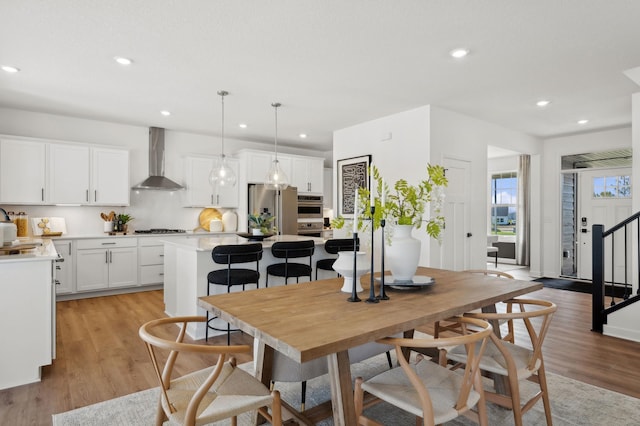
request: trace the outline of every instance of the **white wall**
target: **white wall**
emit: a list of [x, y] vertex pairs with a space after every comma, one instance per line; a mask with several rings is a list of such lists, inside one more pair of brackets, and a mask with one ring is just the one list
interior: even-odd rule
[[[541, 275], [549, 277], [556, 277], [560, 274], [561, 262], [561, 213], [560, 209], [561, 201], [561, 157], [567, 155], [603, 151], [630, 147], [632, 143], [630, 127], [612, 130], [580, 134], [562, 137], [546, 139], [543, 143], [543, 160], [542, 189], [541, 196], [543, 233], [545, 237], [541, 248], [543, 255], [543, 269]], [[634, 159], [633, 182], [633, 188], [640, 188], [637, 184], [638, 174]], [[634, 209], [637, 206], [637, 197], [633, 196]]]
[[[128, 149], [130, 153], [130, 182], [132, 186], [138, 183], [148, 176], [148, 127], [138, 126], [23, 111], [12, 109], [0, 108], [0, 134], [4, 134], [111, 146]], [[199, 208], [182, 208], [184, 191], [171, 192], [159, 191], [132, 191], [130, 206], [113, 209], [117, 212], [128, 212], [136, 219], [130, 224], [133, 229], [162, 228], [178, 228], [190, 230], [198, 227]], [[174, 131], [167, 129], [165, 135], [165, 175], [175, 181], [184, 184], [183, 157], [189, 154], [220, 155], [220, 137], [194, 134]], [[98, 214], [102, 211], [110, 211], [112, 207], [98, 207], [16, 206], [3, 206], [5, 210], [24, 211], [31, 217], [50, 216], [65, 217], [69, 234], [82, 235], [102, 233], [102, 220]], [[238, 150], [245, 148], [272, 151], [273, 145], [234, 139], [225, 139], [225, 153], [231, 156]], [[331, 153], [279, 146], [279, 152], [326, 158], [325, 163], [331, 163]]]
[[[532, 191], [537, 187], [540, 178], [539, 171], [535, 169], [536, 157], [541, 153], [541, 143], [537, 138], [468, 116], [436, 107], [431, 107], [431, 157], [433, 162], [440, 163], [447, 157], [471, 162], [472, 185], [471, 192], [471, 229], [465, 231], [472, 233], [471, 242], [471, 268], [486, 268], [486, 237], [488, 218], [488, 207], [489, 199], [487, 195], [488, 182], [487, 149], [491, 145], [521, 153], [532, 155], [532, 168], [531, 173]], [[532, 251], [538, 247], [541, 236], [538, 216], [532, 211], [531, 223], [532, 265], [538, 263], [537, 254]], [[432, 264], [437, 265], [440, 261], [436, 242], [431, 242]]]
[[[374, 162], [390, 184], [402, 177], [414, 183], [425, 176], [427, 163], [441, 163], [443, 159], [448, 157], [470, 161], [472, 165], [472, 223], [470, 232], [477, 236], [472, 241], [472, 267], [484, 267], [486, 259], [487, 189], [487, 146], [492, 145], [537, 156], [541, 153], [541, 143], [536, 138], [467, 116], [433, 106], [425, 106], [415, 109], [374, 120], [334, 132], [334, 160], [368, 154], [372, 154]], [[417, 229], [412, 235], [423, 241], [420, 264], [426, 266], [440, 266], [438, 243], [428, 238], [426, 232]], [[334, 184], [334, 204], [337, 213], [338, 202]], [[539, 171], [533, 171], [533, 180], [539, 182]], [[535, 236], [536, 244], [539, 244], [539, 236]], [[334, 169], [334, 182], [338, 181]], [[539, 234], [539, 224], [535, 230]], [[335, 235], [345, 235], [344, 231]]]
[[[635, 303], [631, 305], [613, 313], [608, 318], [608, 323], [604, 325], [604, 334], [623, 338], [636, 341], [640, 341], [640, 332], [637, 325], [640, 320], [640, 303]], [[640, 93], [635, 93], [632, 97], [632, 128], [630, 132], [631, 144], [634, 153], [640, 152]], [[640, 211], [640, 175], [640, 157], [634, 155], [632, 166], [632, 190], [633, 194], [632, 203], [632, 211], [636, 212]], [[634, 277], [637, 272], [637, 266], [634, 265]], [[634, 251], [634, 259], [638, 255]], [[634, 285], [634, 294], [637, 289]]]
[[[368, 154], [372, 154], [372, 161], [380, 171], [388, 185], [393, 185], [397, 179], [404, 178], [410, 183], [415, 183], [426, 176], [426, 165], [430, 161], [429, 140], [429, 105], [412, 110], [392, 115], [339, 130], [334, 132], [334, 140], [333, 153], [334, 163], [338, 160]], [[333, 202], [335, 215], [339, 215], [339, 208], [336, 190], [338, 179], [335, 165], [333, 179], [334, 183]], [[428, 245], [423, 243], [420, 264], [428, 266], [429, 252]], [[426, 232], [422, 230], [414, 230], [413, 236], [424, 241], [428, 240]], [[334, 236], [338, 237], [346, 235], [347, 230], [334, 230]], [[379, 242], [379, 236], [374, 240]], [[365, 239], [369, 237], [361, 235]]]

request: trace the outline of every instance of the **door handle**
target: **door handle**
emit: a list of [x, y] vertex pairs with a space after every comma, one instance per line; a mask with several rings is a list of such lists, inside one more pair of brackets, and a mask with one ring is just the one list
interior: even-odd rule
[[467, 238], [472, 237], [472, 233], [468, 232], [466, 235]]

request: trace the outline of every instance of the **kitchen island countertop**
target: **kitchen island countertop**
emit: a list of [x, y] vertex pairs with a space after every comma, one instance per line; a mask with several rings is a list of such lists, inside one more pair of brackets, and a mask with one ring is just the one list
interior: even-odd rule
[[237, 244], [246, 244], [258, 242], [262, 243], [263, 247], [267, 249], [271, 247], [276, 242], [306, 241], [313, 240], [316, 246], [324, 245], [325, 239], [317, 237], [313, 237], [294, 235], [277, 235], [266, 238], [262, 241], [252, 240], [235, 234], [223, 236], [196, 237], [193, 235], [168, 239], [164, 243], [173, 245], [183, 249], [189, 250], [210, 252], [213, 248], [220, 245]]
[[31, 261], [54, 260], [58, 258], [58, 255], [51, 239], [30, 238], [18, 241], [20, 246], [27, 245], [35, 245], [35, 248], [21, 251], [19, 254], [4, 254], [0, 255], [0, 263], [19, 262]]

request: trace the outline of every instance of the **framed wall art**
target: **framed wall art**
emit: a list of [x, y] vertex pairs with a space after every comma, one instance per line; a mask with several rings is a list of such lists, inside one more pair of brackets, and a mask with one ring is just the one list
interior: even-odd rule
[[369, 167], [371, 163], [372, 155], [361, 155], [363, 156], [349, 158], [345, 159], [337, 160], [337, 172], [338, 184], [337, 188], [338, 192], [337, 196], [338, 206], [338, 215], [342, 216], [349, 215], [353, 215], [354, 210], [355, 195], [358, 187], [369, 188]]

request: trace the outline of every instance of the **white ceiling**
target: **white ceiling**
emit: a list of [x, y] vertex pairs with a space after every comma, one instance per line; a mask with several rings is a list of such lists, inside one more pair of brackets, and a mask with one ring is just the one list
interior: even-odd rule
[[[330, 151], [333, 130], [429, 104], [439, 106], [537, 136], [546, 137], [631, 124], [631, 95], [639, 88], [622, 72], [640, 66], [640, 0], [491, 0], [348, 0], [109, 0], [0, 0], [0, 65], [14, 65], [22, 70], [15, 74], [0, 73], [0, 106], [213, 135], [220, 133], [220, 99], [215, 93], [223, 88], [231, 93], [225, 100], [226, 136], [272, 143], [274, 131], [273, 101], [279, 101], [279, 143]], [[462, 45], [472, 51], [465, 60], [453, 60], [447, 52]], [[117, 55], [133, 58], [134, 64], [124, 69], [112, 60]], [[534, 105], [543, 97], [553, 101], [545, 110]], [[158, 114], [163, 108], [173, 113], [169, 118]], [[588, 118], [590, 123], [579, 127], [577, 119]], [[310, 135], [305, 141], [297, 137], [301, 131]], [[243, 130], [236, 125], [244, 121], [250, 126]]]

